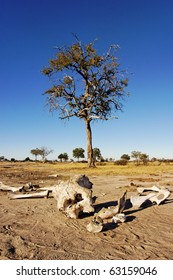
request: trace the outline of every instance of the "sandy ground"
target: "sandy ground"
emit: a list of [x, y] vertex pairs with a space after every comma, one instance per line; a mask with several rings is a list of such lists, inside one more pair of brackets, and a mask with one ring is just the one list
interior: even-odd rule
[[[47, 259], [54, 260], [58, 259], [69, 260], [91, 260], [95, 259], [106, 260], [151, 260], [153, 259], [158, 260], [173, 259], [173, 221], [172, 217], [173, 211], [173, 174], [131, 176], [88, 176], [93, 183], [93, 195], [98, 197], [95, 203], [95, 208], [106, 206], [114, 205], [122, 194], [127, 190], [127, 198], [138, 193], [136, 190], [137, 186], [152, 186], [156, 184], [168, 188], [171, 192], [170, 196], [162, 205], [151, 205], [145, 208], [138, 208], [130, 207], [123, 212], [127, 215], [127, 221], [117, 226], [109, 220], [106, 223], [103, 231], [99, 233], [90, 233], [86, 230], [86, 226], [92, 219], [92, 215], [84, 215], [76, 220], [68, 218], [58, 211], [56, 207], [56, 202], [54, 198], [42, 198], [10, 200], [8, 196], [8, 192], [0, 191], [0, 259], [33, 259], [42, 260]], [[33, 172], [18, 170], [13, 173], [6, 167], [0, 174], [0, 182], [14, 186], [20, 186], [29, 182], [43, 186], [54, 185], [58, 179], [48, 177], [49, 172], [45, 172], [41, 171]]]

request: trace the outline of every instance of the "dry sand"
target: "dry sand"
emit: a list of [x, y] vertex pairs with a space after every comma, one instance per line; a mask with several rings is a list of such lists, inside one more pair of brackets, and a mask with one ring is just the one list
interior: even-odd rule
[[[173, 174], [148, 175], [138, 176], [88, 176], [93, 183], [93, 195], [98, 197], [94, 205], [98, 209], [104, 206], [114, 205], [126, 189], [128, 199], [132, 195], [138, 194], [136, 190], [137, 186], [152, 186], [156, 184], [162, 186], [167, 187], [171, 192], [170, 196], [162, 205], [151, 205], [145, 208], [138, 208], [130, 207], [123, 212], [127, 215], [127, 222], [117, 226], [109, 220], [106, 223], [103, 231], [99, 233], [89, 233], [86, 229], [86, 225], [92, 220], [92, 215], [84, 215], [76, 220], [68, 218], [57, 210], [54, 198], [21, 199], [15, 200], [9, 200], [7, 192], [0, 191], [0, 259], [29, 259], [33, 260], [44, 259], [54, 260], [58, 259], [65, 260], [91, 260], [95, 259], [106, 260], [163, 260], [173, 259], [173, 197], [172, 193], [173, 187]], [[39, 172], [24, 172], [20, 170], [13, 172], [7, 166], [0, 172], [0, 182], [14, 186], [20, 186], [29, 182], [41, 186], [55, 185], [58, 178], [48, 177], [49, 172], [37, 171]]]

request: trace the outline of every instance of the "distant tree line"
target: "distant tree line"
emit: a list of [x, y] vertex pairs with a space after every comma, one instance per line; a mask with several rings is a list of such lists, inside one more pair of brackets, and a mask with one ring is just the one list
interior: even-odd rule
[[[95, 147], [93, 150], [93, 154], [94, 162], [101, 162], [99, 163], [108, 162], [112, 162], [116, 165], [127, 165], [130, 161], [134, 162], [136, 166], [141, 165], [141, 164], [146, 165], [150, 162], [167, 163], [173, 163], [173, 159], [158, 158], [154, 157], [150, 159], [148, 154], [138, 151], [133, 151], [132, 150], [131, 155], [127, 154], [123, 154], [118, 161], [112, 158], [105, 158], [103, 157], [99, 148]], [[35, 157], [35, 161], [37, 161], [39, 156], [43, 162], [47, 161], [47, 156], [52, 153], [53, 153], [53, 150], [46, 147], [40, 147], [42, 148], [37, 148], [30, 150], [30, 153]], [[79, 147], [80, 148], [74, 148], [72, 152], [73, 158], [74, 158], [79, 162], [81, 158], [82, 160], [87, 162], [85, 159], [85, 151], [83, 148]], [[57, 160], [53, 160], [55, 161], [59, 160], [60, 162], [73, 161], [73, 159], [70, 159], [68, 153], [64, 152], [62, 153], [61, 153], [57, 156]], [[17, 161], [14, 157], [9, 160], [3, 156], [0, 156], [0, 162], [6, 161], [10, 161], [13, 162]], [[34, 161], [28, 157], [21, 161]]]
[[131, 157], [127, 154], [123, 154], [120, 159], [120, 160], [115, 161], [115, 164], [120, 165], [125, 165], [129, 162], [131, 158], [133, 158], [136, 165], [138, 165], [142, 164], [147, 165], [149, 161], [149, 156], [145, 153], [143, 153], [139, 151], [132, 151], [131, 153]]

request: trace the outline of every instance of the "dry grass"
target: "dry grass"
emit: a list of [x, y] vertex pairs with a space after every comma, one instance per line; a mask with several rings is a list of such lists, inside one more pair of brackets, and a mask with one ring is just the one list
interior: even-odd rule
[[160, 164], [150, 163], [147, 165], [141, 165], [137, 166], [133, 163], [129, 163], [128, 165], [124, 166], [118, 166], [111, 162], [105, 163], [102, 165], [97, 164], [97, 168], [87, 168], [87, 163], [75, 163], [77, 162], [69, 163], [64, 163], [56, 162], [58, 163], [26, 162], [17, 162], [13, 163], [9, 162], [0, 162], [0, 172], [5, 169], [9, 174], [12, 170], [13, 173], [18, 172], [21, 170], [21, 173], [24, 173], [26, 171], [41, 171], [48, 174], [60, 173], [64, 173], [67, 175], [75, 174], [96, 175], [138, 175], [147, 174], [154, 175], [158, 175], [162, 173], [173, 173], [173, 164], [169, 163], [162, 163]]

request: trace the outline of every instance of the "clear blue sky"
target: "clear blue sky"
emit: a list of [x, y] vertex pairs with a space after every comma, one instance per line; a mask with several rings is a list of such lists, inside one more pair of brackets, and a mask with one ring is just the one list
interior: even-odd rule
[[89, 0], [85, 1], [79, 0], [32, 0], [28, 1], [18, 0], [0, 0], [0, 131], [0, 155], [8, 158], [25, 159], [28, 155], [31, 159], [30, 149], [46, 146], [55, 152], [47, 158], [56, 159], [60, 153], [67, 152], [71, 159], [73, 148], [82, 147], [86, 150], [86, 141], [85, 128], [83, 122], [76, 119], [64, 122], [58, 119], [57, 113], [51, 114], [45, 106], [45, 97], [41, 94], [51, 86], [47, 78], [41, 74], [41, 70], [55, 54], [55, 46], [69, 45], [75, 41], [71, 33], [76, 33], [84, 44], [99, 38], [95, 46], [100, 53], [105, 52], [111, 44], [119, 44], [121, 48], [118, 53], [122, 67], [133, 73], [130, 78], [128, 89], [131, 94], [124, 104], [124, 112], [119, 114], [119, 119], [105, 122], [94, 122], [93, 127], [93, 146], [100, 148], [103, 157], [110, 157], [118, 159], [124, 153], [130, 154], [135, 150], [147, 153], [150, 157], [167, 158], [173, 158], [173, 81], [173, 0]]

